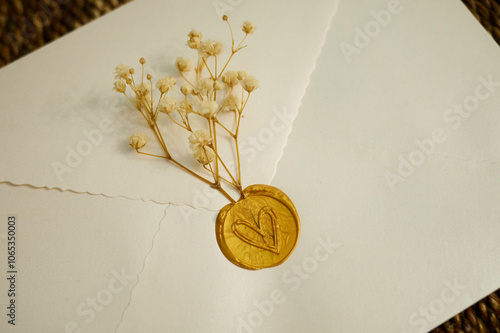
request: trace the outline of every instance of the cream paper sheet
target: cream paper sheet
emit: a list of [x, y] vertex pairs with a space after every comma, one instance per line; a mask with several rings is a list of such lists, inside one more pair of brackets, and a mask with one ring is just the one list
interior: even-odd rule
[[[19, 286], [31, 292], [21, 303], [19, 313], [27, 332], [54, 328], [60, 331], [105, 332], [169, 331], [202, 332], [294, 332], [315, 331], [354, 332], [426, 332], [499, 287], [498, 206], [499, 191], [497, 106], [500, 100], [495, 82], [500, 81], [498, 49], [461, 4], [450, 0], [438, 3], [402, 1], [389, 23], [363, 48], [355, 44], [357, 30], [376, 20], [371, 12], [391, 11], [395, 2], [375, 1], [341, 2], [293, 130], [272, 184], [284, 190], [295, 202], [302, 220], [302, 234], [297, 248], [289, 260], [279, 267], [255, 272], [244, 271], [228, 262], [218, 250], [213, 229], [217, 210], [193, 209], [190, 205], [159, 205], [148, 202], [2, 185], [4, 221], [10, 213], [18, 218], [25, 283]], [[89, 324], [88, 297], [107, 303], [109, 293], [114, 298]], [[111, 291], [122, 268], [135, 279], [117, 295]], [[360, 49], [348, 63], [340, 46], [346, 42]], [[470, 113], [469, 117], [449, 113], [456, 104]], [[387, 171], [404, 179], [390, 186]], [[478, 108], [468, 111], [464, 107], [476, 99]], [[448, 12], [451, 20], [443, 25], [441, 12]], [[425, 157], [421, 165], [406, 165], [412, 161]], [[75, 312], [83, 302], [84, 315]], [[26, 319], [30, 313], [36, 314], [32, 322]], [[95, 263], [98, 254], [109, 254]], [[430, 7], [441, 8], [439, 12], [428, 11]], [[86, 247], [75, 241], [75, 233]]]
[[[498, 161], [498, 106], [500, 102], [500, 51], [462, 4], [455, 1], [400, 1], [398, 12], [381, 32], [348, 63], [340, 46], [343, 42], [352, 44], [358, 28], [376, 22], [375, 17], [390, 11], [388, 1], [366, 1], [340, 3], [298, 117], [272, 183], [286, 192], [296, 204], [302, 223], [301, 238], [293, 255], [280, 267], [241, 275], [241, 270], [228, 263], [217, 272], [199, 258], [183, 257], [169, 231], [174, 225], [167, 223], [158, 235], [159, 245], [151, 254], [118, 332], [135, 332], [142, 328], [155, 333], [165, 329], [188, 332], [207, 331], [248, 333], [255, 332], [426, 332], [498, 288], [500, 247], [498, 243], [500, 210], [500, 173]], [[470, 114], [454, 129], [459, 120], [447, 121], [455, 104], [464, 104], [463, 109]], [[398, 173], [400, 159], [416, 161], [422, 153], [424, 161], [419, 165], [411, 165], [403, 176]], [[387, 181], [387, 171], [400, 176], [404, 181], [393, 184]], [[157, 264], [167, 259], [178, 264], [173, 268]], [[467, 111], [468, 103], [478, 100], [477, 108]], [[215, 250], [207, 242], [203, 246], [209, 255]], [[442, 20], [443, 11], [450, 17], [446, 24]], [[181, 270], [181, 260], [189, 260]], [[198, 238], [191, 247], [203, 242]]]
[[[221, 1], [201, 0], [179, 1], [137, 0], [0, 70], [3, 120], [0, 124], [0, 153], [5, 161], [0, 174], [0, 181], [103, 195], [219, 209], [227, 200], [221, 195], [206, 199], [210, 187], [163, 160], [139, 155], [128, 146], [128, 138], [135, 132], [143, 132], [153, 137], [144, 121], [123, 96], [112, 91], [114, 67], [122, 62], [138, 69], [139, 59], [144, 56], [148, 61], [145, 69], [156, 78], [175, 72], [174, 63], [178, 56], [194, 58], [197, 53], [186, 46], [187, 34], [193, 27], [202, 31], [204, 38], [213, 38], [223, 41], [226, 48], [223, 59], [229, 57], [230, 36], [227, 24], [221, 20], [223, 14], [229, 15], [237, 42], [242, 38], [241, 25], [244, 20], [253, 20], [258, 30], [244, 42], [249, 46], [234, 57], [227, 69], [243, 69], [257, 76], [262, 86], [252, 94], [241, 128], [240, 144], [244, 184], [265, 183], [271, 180], [307, 85], [335, 7], [335, 1], [318, 1], [314, 6], [302, 1], [266, 1], [236, 2], [222, 7]], [[203, 174], [188, 148], [187, 148], [187, 132], [166, 139], [179, 159]], [[234, 148], [225, 150], [226, 162], [235, 161]], [[159, 146], [152, 143], [149, 152], [160, 154]]]

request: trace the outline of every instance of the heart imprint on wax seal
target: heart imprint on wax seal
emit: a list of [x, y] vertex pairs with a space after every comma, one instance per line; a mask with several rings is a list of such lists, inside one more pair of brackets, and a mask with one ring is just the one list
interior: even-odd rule
[[242, 268], [254, 270], [276, 266], [284, 262], [294, 250], [300, 234], [300, 221], [296, 210], [291, 200], [280, 190], [274, 187], [266, 185], [253, 185], [243, 189], [244, 197], [235, 203], [228, 204], [218, 214], [216, 224], [216, 236], [220, 249], [229, 261]]

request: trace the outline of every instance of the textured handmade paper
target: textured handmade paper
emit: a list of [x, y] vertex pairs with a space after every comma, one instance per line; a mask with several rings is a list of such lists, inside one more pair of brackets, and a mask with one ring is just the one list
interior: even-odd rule
[[[121, 198], [109, 199], [104, 197], [19, 186], [0, 184], [0, 210], [2, 214], [0, 241], [2, 248], [0, 263], [3, 272], [0, 287], [3, 292], [0, 302], [2, 309], [2, 319], [0, 323], [0, 332], [113, 332], [130, 299], [130, 295], [137, 282], [137, 275], [143, 269], [144, 259], [152, 248], [152, 240], [164, 217], [167, 206]], [[14, 267], [7, 269], [7, 241], [10, 247], [14, 247]], [[15, 302], [15, 325], [7, 323], [11, 318], [6, 316], [12, 298]], [[7, 216], [15, 216], [16, 222], [13, 234], [7, 235]], [[13, 289], [7, 279], [12, 269], [16, 272]], [[7, 295], [11, 288], [14, 294]]]
[[[246, 41], [247, 48], [238, 53], [230, 63], [229, 69], [245, 69], [260, 79], [261, 85], [247, 105], [240, 138], [244, 184], [267, 183], [272, 177], [307, 85], [326, 32], [335, 3], [330, 1], [321, 1], [312, 6], [304, 1], [252, 1], [230, 6], [225, 11], [216, 6], [220, 1], [197, 0], [184, 1], [137, 0], [51, 44], [0, 71], [3, 120], [0, 125], [1, 154], [6, 162], [0, 174], [1, 181], [104, 195], [219, 209], [227, 200], [220, 195], [213, 195], [209, 187], [163, 160], [140, 156], [128, 146], [128, 138], [135, 132], [143, 131], [152, 136], [143, 120], [123, 96], [112, 91], [114, 66], [122, 62], [139, 69], [139, 58], [146, 57], [146, 71], [156, 77], [176, 72], [174, 65], [177, 56], [196, 57], [196, 52], [186, 46], [187, 34], [193, 27], [202, 31], [204, 38], [214, 38], [224, 42], [226, 50], [230, 48], [230, 35], [221, 14], [229, 15], [238, 39], [243, 20], [252, 20], [258, 28]], [[178, 146], [182, 159], [190, 158], [191, 153]], [[221, 58], [230, 55], [226, 51]]]
[[[322, 54], [272, 184], [286, 192], [295, 203], [301, 218], [301, 237], [295, 251], [288, 261], [276, 268], [243, 275], [238, 268], [220, 262], [220, 271], [214, 271], [199, 258], [190, 258], [186, 266], [178, 259], [182, 251], [172, 244], [177, 244], [168, 231], [177, 226], [165, 224], [158, 235], [158, 242], [150, 257], [118, 332], [134, 332], [141, 328], [198, 331], [207, 330], [231, 332], [426, 332], [498, 288], [499, 226], [500, 171], [495, 148], [499, 141], [497, 107], [500, 102], [500, 91], [491, 93], [458, 129], [441, 117], [447, 109], [475, 94], [476, 87], [490, 75], [500, 81], [500, 51], [462, 4], [450, 0], [437, 4], [433, 1], [401, 2], [402, 10], [378, 36], [347, 63], [339, 46], [343, 41], [352, 43], [356, 25], [362, 27], [373, 18], [369, 11], [387, 10], [387, 1], [341, 2]], [[392, 189], [386, 180], [386, 172], [398, 173], [399, 155], [405, 159], [418, 148], [413, 141], [429, 139], [425, 160]], [[202, 246], [209, 257], [216, 254], [217, 249], [208, 242]], [[193, 217], [196, 230], [207, 232], [211, 229]], [[164, 261], [175, 262], [173, 269], [159, 265]], [[450, 15], [445, 24], [442, 20], [443, 11]], [[203, 243], [200, 236], [194, 244]]]
[[[321, 56], [273, 183], [291, 195], [301, 216], [303, 237], [289, 265], [299, 265], [305, 271], [314, 267], [306, 258], [314, 255], [317, 237], [328, 235], [342, 246], [331, 259], [317, 264], [317, 268], [302, 282], [303, 288], [286, 296], [294, 299], [280, 310], [295, 331], [376, 332], [427, 332], [500, 287], [499, 279], [500, 191], [500, 113], [500, 49], [461, 3], [451, 1], [401, 1], [400, 10], [376, 36], [347, 62], [340, 46], [343, 42], [353, 44], [356, 29], [375, 21], [370, 11], [388, 11], [388, 1], [341, 2]], [[273, 317], [257, 332], [278, 332]], [[442, 13], [447, 13], [446, 23], [442, 19]]]
[[[471, 15], [458, 1], [399, 1], [398, 13], [362, 47], [355, 44], [357, 27], [376, 26], [374, 15], [391, 9], [395, 1], [341, 1], [302, 107], [272, 183], [287, 193], [295, 203], [302, 222], [301, 238], [292, 256], [282, 266], [255, 272], [244, 271], [227, 261], [216, 246], [214, 223], [217, 210], [193, 209], [188, 206], [208, 206], [200, 193], [182, 194], [186, 187], [179, 187], [181, 177], [165, 178], [165, 185], [132, 179], [137, 196], [158, 185], [166, 194], [186, 199], [187, 205], [164, 206], [146, 202], [33, 189], [6, 188], [1, 192], [3, 214], [16, 213], [20, 222], [20, 234], [24, 253], [26, 313], [33, 314], [33, 323], [25, 317], [26, 332], [45, 330], [63, 331], [69, 320], [75, 321], [84, 332], [158, 332], [171, 331], [208, 332], [426, 332], [499, 287], [499, 207], [498, 120], [500, 51]], [[105, 140], [64, 182], [83, 177], [87, 183], [94, 176], [96, 184], [107, 180], [91, 168], [86, 175], [85, 166], [108, 156], [106, 152], [118, 149], [127, 162], [113, 169], [122, 183], [129, 182], [122, 169], [129, 163], [156, 173], [156, 166], [127, 152], [126, 142], [118, 136]], [[138, 277], [138, 284], [125, 290], [87, 326], [75, 308], [106, 289], [115, 269], [123, 265]], [[66, 100], [75, 131], [95, 128], [102, 119], [94, 115], [92, 126], [82, 123], [73, 101], [88, 98], [100, 108], [113, 97], [81, 94], [75, 81], [68, 79], [76, 93]], [[35, 164], [21, 163], [22, 153], [16, 153], [2, 175], [16, 172], [25, 177], [37, 177], [43, 174]], [[119, 61], [130, 62], [141, 56], [153, 57], [165, 51], [159, 46], [141, 55], [147, 43], [135, 38], [134, 53]], [[17, 147], [3, 146], [3, 152], [41, 147], [45, 141], [15, 135]], [[13, 73], [42, 70], [28, 58], [6, 68]], [[63, 49], [61, 41], [38, 52], [42, 58], [57, 55]], [[245, 20], [248, 3], [243, 3], [229, 14]], [[342, 42], [357, 48], [349, 62], [341, 48]], [[106, 63], [98, 64], [100, 74], [117, 61], [103, 52]], [[62, 109], [54, 109], [54, 116], [45, 120], [66, 122]], [[125, 20], [128, 14], [112, 14], [106, 19]], [[35, 105], [16, 94], [20, 106]], [[126, 48], [106, 38], [110, 49]], [[109, 84], [103, 83], [89, 90], [108, 89]], [[288, 5], [281, 11], [296, 18]], [[85, 30], [75, 32], [72, 37], [85, 36]], [[58, 146], [64, 159], [65, 141]], [[57, 67], [48, 62], [43, 71]], [[315, 9], [308, 8], [301, 13], [306, 16]], [[446, 22], [441, 19], [444, 12], [449, 16]], [[55, 102], [62, 95], [52, 93]], [[67, 299], [55, 292], [60, 288]], [[126, 187], [115, 188], [115, 195]], [[45, 93], [52, 88], [40, 86]], [[31, 124], [29, 130], [41, 131]], [[44, 105], [50, 105], [40, 93]], [[182, 183], [189, 186], [188, 176]]]

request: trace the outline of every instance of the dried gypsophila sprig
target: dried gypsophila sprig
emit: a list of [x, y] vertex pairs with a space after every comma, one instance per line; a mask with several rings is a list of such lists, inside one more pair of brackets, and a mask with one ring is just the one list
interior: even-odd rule
[[[186, 83], [179, 88], [184, 97], [180, 101], [166, 94], [173, 91], [177, 81], [173, 76], [160, 77], [154, 85], [150, 74], [144, 75], [145, 58], [141, 58], [141, 81], [137, 84], [134, 78], [135, 70], [124, 64], [116, 65], [114, 89], [125, 96], [141, 114], [147, 122], [161, 146], [165, 156], [140, 151], [150, 140], [145, 134], [135, 133], [130, 138], [130, 144], [138, 153], [150, 156], [164, 158], [206, 183], [217, 189], [231, 201], [236, 202], [221, 186], [221, 180], [232, 186], [244, 196], [241, 178], [241, 166], [238, 139], [242, 115], [251, 93], [259, 87], [259, 81], [248, 72], [226, 70], [229, 63], [235, 54], [247, 46], [242, 44], [249, 34], [255, 33], [255, 26], [249, 20], [243, 23], [242, 30], [245, 34], [242, 39], [236, 46], [232, 28], [225, 14], [222, 21], [227, 22], [231, 36], [231, 53], [220, 71], [218, 71], [218, 58], [224, 46], [218, 40], [202, 40], [202, 33], [193, 29], [188, 33], [187, 47], [197, 50], [196, 66], [190, 59], [178, 57], [175, 64], [180, 76]], [[172, 123], [190, 132], [189, 145], [195, 159], [211, 174], [213, 181], [182, 164], [173, 157], [165, 142], [163, 134], [158, 125], [158, 117], [162, 114], [166, 115]], [[217, 143], [218, 129], [228, 134], [234, 141], [237, 160], [237, 176], [233, 175], [220, 155]], [[234, 111], [233, 130], [222, 124], [218, 117]], [[196, 116], [206, 119], [208, 129], [194, 129], [192, 118]], [[185, 75], [194, 70], [195, 81], [191, 82]], [[155, 102], [153, 85], [161, 93]], [[217, 93], [225, 95], [221, 104], [217, 102]], [[213, 68], [211, 69], [207, 62], [213, 57]], [[127, 95], [127, 86], [132, 92], [132, 96]], [[241, 86], [241, 97], [238, 92], [237, 86]], [[203, 78], [205, 70], [210, 74]]]

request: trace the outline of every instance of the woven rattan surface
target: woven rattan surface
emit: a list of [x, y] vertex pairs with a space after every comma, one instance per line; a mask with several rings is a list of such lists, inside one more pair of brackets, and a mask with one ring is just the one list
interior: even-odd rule
[[[0, 67], [26, 54], [98, 17], [131, 0], [0, 0]], [[432, 331], [432, 333], [454, 333], [463, 332], [500, 333], [500, 289]], [[500, 46], [500, 0], [462, 0], [469, 9]], [[445, 12], [442, 19], [446, 21]]]
[[0, 0], [0, 67], [22, 56], [27, 54], [49, 42], [77, 28], [131, 0]]

